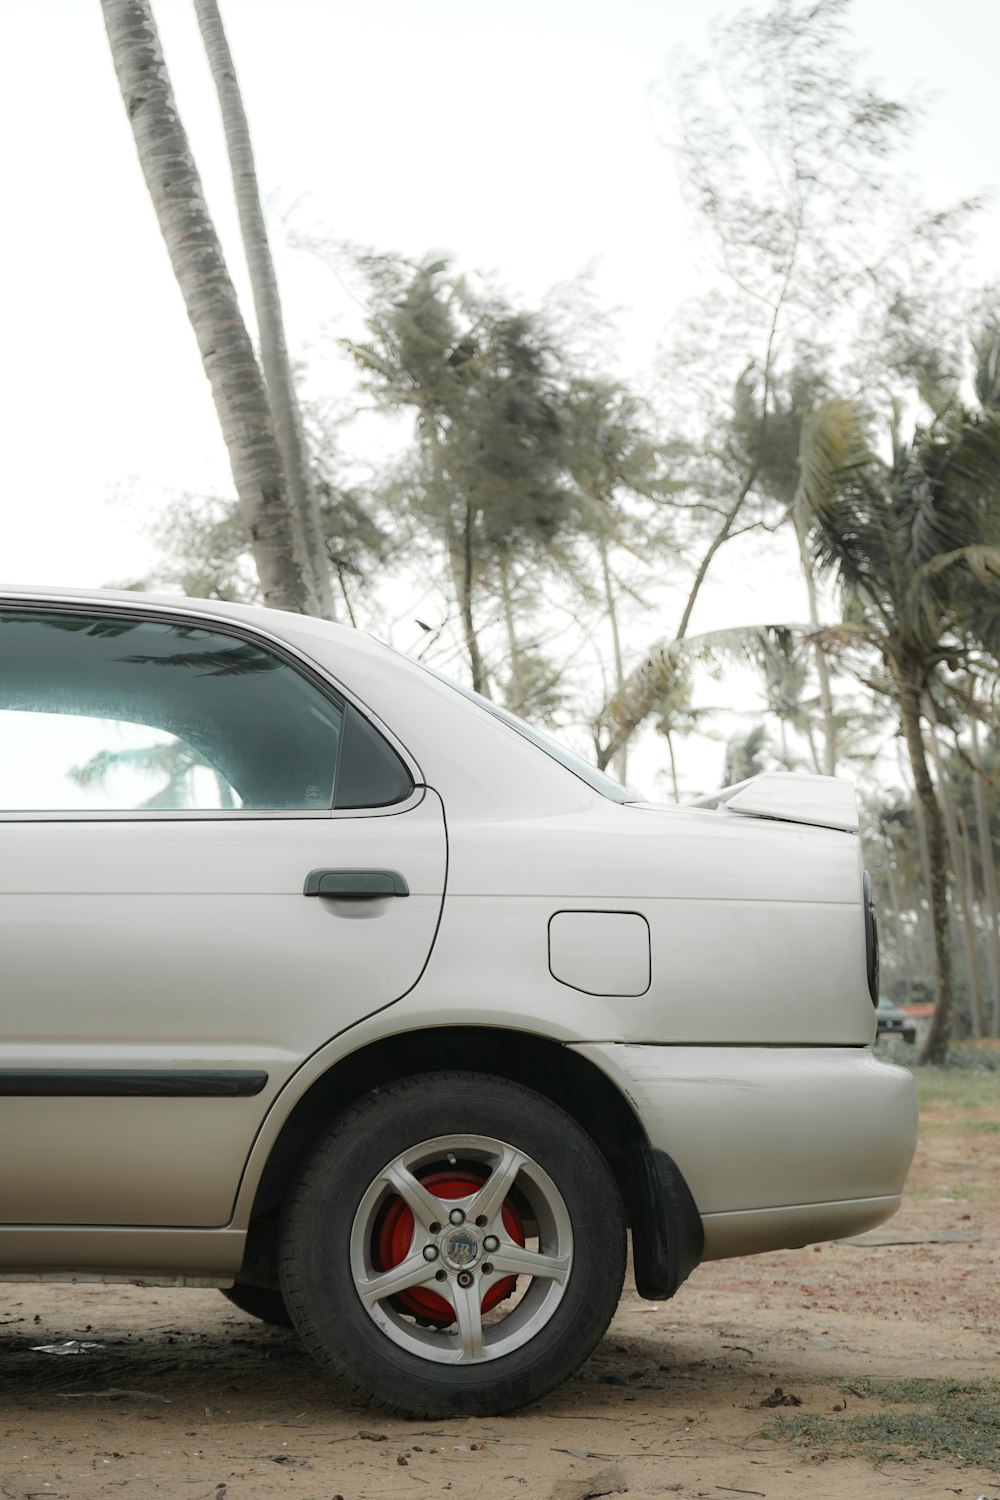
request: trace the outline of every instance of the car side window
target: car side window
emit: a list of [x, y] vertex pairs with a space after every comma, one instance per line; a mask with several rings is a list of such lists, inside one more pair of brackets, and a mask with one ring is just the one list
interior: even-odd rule
[[27, 610], [0, 612], [0, 810], [93, 811], [331, 810], [345, 722], [345, 704], [327, 695], [276, 653], [240, 636], [166, 619]]

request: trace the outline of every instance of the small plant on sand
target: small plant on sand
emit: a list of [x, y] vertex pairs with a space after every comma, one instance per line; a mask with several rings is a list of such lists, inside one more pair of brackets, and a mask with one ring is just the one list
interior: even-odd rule
[[764, 1428], [765, 1436], [820, 1450], [828, 1457], [858, 1457], [906, 1462], [917, 1459], [954, 1460], [1000, 1475], [1000, 1380], [956, 1381], [913, 1378], [899, 1381], [860, 1379], [841, 1387], [847, 1404], [841, 1415], [824, 1416], [807, 1414], [776, 1418]]

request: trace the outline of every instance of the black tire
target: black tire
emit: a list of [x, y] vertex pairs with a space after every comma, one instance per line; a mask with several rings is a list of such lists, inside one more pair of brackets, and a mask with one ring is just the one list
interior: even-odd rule
[[[393, 1082], [343, 1113], [309, 1162], [286, 1205], [279, 1259], [283, 1294], [295, 1327], [318, 1363], [354, 1390], [405, 1416], [499, 1415], [542, 1396], [573, 1374], [600, 1340], [618, 1304], [627, 1258], [622, 1200], [607, 1165], [591, 1138], [562, 1109], [520, 1085], [477, 1073], [434, 1073]], [[441, 1142], [450, 1147], [444, 1173], [480, 1173], [482, 1203], [492, 1212], [454, 1228], [415, 1199], [409, 1223], [413, 1241], [388, 1267], [396, 1274], [435, 1253], [429, 1264], [449, 1308], [464, 1305], [466, 1322], [454, 1316], [455, 1334], [409, 1313], [399, 1298], [423, 1295], [417, 1285], [397, 1297], [372, 1288], [386, 1270], [380, 1248], [387, 1219], [403, 1202], [382, 1174], [405, 1153], [432, 1184], [443, 1181], [422, 1163], [439, 1161]], [[520, 1284], [517, 1294], [505, 1290], [513, 1264]], [[440, 1186], [431, 1206], [457, 1196]], [[507, 1299], [479, 1313], [492, 1294]], [[368, 1270], [357, 1270], [361, 1252], [373, 1262]], [[503, 1148], [494, 1165], [485, 1147]], [[439, 1232], [415, 1222], [420, 1211]], [[538, 1238], [538, 1251], [526, 1245], [526, 1234]]]
[[240, 1310], [253, 1316], [266, 1324], [278, 1327], [291, 1328], [293, 1324], [283, 1297], [279, 1290], [237, 1282], [232, 1287], [221, 1289], [225, 1297]]

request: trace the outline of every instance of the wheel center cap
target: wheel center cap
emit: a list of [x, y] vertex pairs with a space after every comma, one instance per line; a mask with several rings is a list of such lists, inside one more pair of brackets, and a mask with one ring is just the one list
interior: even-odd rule
[[478, 1258], [480, 1250], [479, 1241], [471, 1231], [463, 1227], [453, 1230], [445, 1235], [442, 1246], [443, 1257], [456, 1269], [464, 1269], [473, 1265]]

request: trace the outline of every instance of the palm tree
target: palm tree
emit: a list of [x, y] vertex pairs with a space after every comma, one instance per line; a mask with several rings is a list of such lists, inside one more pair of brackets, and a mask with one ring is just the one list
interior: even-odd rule
[[565, 432], [560, 410], [560, 357], [544, 314], [518, 311], [500, 296], [450, 272], [447, 261], [409, 262], [371, 255], [360, 262], [369, 285], [368, 342], [345, 344], [381, 409], [409, 411], [414, 419], [414, 450], [398, 467], [394, 490], [418, 535], [436, 539], [444, 556], [447, 583], [458, 618], [474, 689], [490, 698], [492, 691], [477, 616], [484, 595], [495, 590], [505, 611], [511, 672], [508, 682], [515, 701], [524, 697], [529, 666], [513, 626], [516, 596], [524, 596], [528, 563], [543, 571], [579, 530], [580, 499], [564, 474]]
[[261, 363], [273, 420], [275, 438], [282, 457], [289, 498], [307, 545], [307, 558], [320, 614], [332, 619], [334, 606], [317, 490], [313, 481], [286, 343], [279, 292], [261, 202], [248, 123], [232, 56], [216, 0], [194, 0], [194, 6], [219, 100], [239, 220], [257, 318]]
[[764, 724], [758, 724], [742, 735], [733, 735], [726, 744], [723, 780], [725, 785], [734, 785], [759, 775], [768, 770], [771, 760], [771, 748]]
[[592, 723], [596, 764], [605, 770], [638, 729], [652, 714], [659, 717], [658, 729], [667, 736], [683, 720], [692, 719], [690, 671], [695, 662], [733, 661], [758, 667], [777, 633], [807, 635], [803, 626], [765, 625], [729, 628], [657, 642], [604, 703]]
[[218, 806], [229, 809], [236, 806], [234, 790], [218, 770], [210, 765], [190, 746], [177, 738], [138, 747], [101, 750], [83, 764], [71, 768], [68, 775], [82, 788], [104, 788], [121, 771], [140, 777], [166, 778], [145, 801], [126, 804], [138, 810], [176, 810], [213, 806], [213, 802], [199, 793], [194, 773], [204, 770], [214, 777]]
[[808, 655], [813, 649], [806, 636], [788, 626], [763, 627], [747, 645], [762, 675], [768, 712], [778, 721], [782, 763], [788, 771], [794, 769], [796, 761], [789, 744], [788, 728], [801, 732], [808, 742], [813, 769], [819, 774], [820, 768], [813, 727], [812, 702], [804, 697], [809, 677]]
[[[619, 382], [604, 377], [574, 378], [569, 382], [562, 414], [567, 431], [565, 465], [584, 502], [582, 523], [587, 539], [596, 548], [603, 608], [610, 629], [614, 691], [619, 692], [626, 681], [619, 615], [623, 588], [614, 575], [611, 549], [622, 546], [637, 556], [663, 547], [666, 539], [662, 525], [652, 525], [649, 514], [640, 518], [629, 512], [629, 501], [663, 502], [671, 489], [663, 474], [662, 457], [649, 429], [649, 414], [641, 402]], [[627, 746], [622, 744], [615, 757], [615, 770], [620, 782], [627, 780]], [[589, 572], [589, 557], [580, 572]]]
[[[858, 411], [851, 402], [831, 401], [820, 408], [803, 433], [800, 482], [795, 502], [811, 555], [820, 572], [835, 576], [845, 603], [845, 623], [825, 633], [831, 641], [877, 654], [882, 666], [874, 681], [893, 699], [898, 712], [927, 837], [937, 978], [937, 1003], [924, 1057], [940, 1064], [946, 1057], [952, 1028], [954, 993], [947, 899], [947, 846], [943, 820], [927, 764], [921, 725], [925, 697], [943, 664], [967, 663], [978, 647], [996, 651], [1000, 565], [1000, 413], [990, 404], [974, 412], [954, 406], [904, 443], [898, 413], [891, 428], [891, 456], [887, 461], [870, 452]], [[857, 672], [872, 682], [870, 666], [858, 665]]]
[[217, 410], [266, 605], [307, 613], [316, 608], [302, 531], [288, 505], [284, 468], [275, 437], [268, 396], [243, 319], [174, 98], [149, 0], [101, 0], [111, 53], [146, 184], [199, 347]]
[[979, 709], [974, 700], [974, 690], [970, 690], [971, 711], [969, 716], [972, 740], [974, 804], [984, 903], [988, 921], [989, 944], [988, 957], [992, 996], [991, 1019], [991, 1035], [1000, 1036], [1000, 902], [998, 896], [994, 849], [986, 797], [988, 778], [980, 742], [978, 719]]

